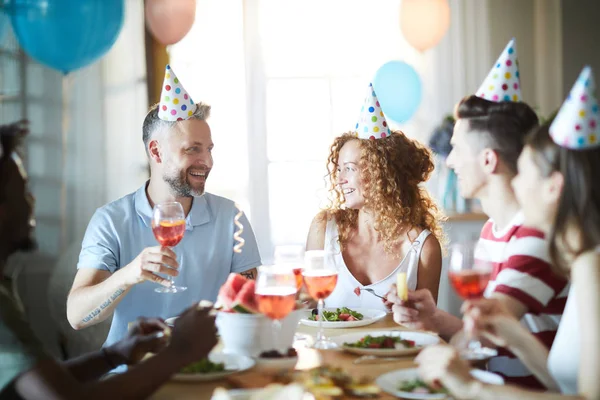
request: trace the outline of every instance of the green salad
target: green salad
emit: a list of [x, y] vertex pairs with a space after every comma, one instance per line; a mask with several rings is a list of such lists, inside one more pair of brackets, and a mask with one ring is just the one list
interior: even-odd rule
[[191, 374], [196, 373], [210, 373], [221, 372], [225, 371], [225, 363], [215, 363], [211, 362], [208, 358], [206, 358], [191, 364], [185, 367], [181, 371], [181, 373]]
[[[329, 311], [323, 310], [323, 321], [333, 322], [344, 321], [356, 321], [363, 320], [364, 316], [362, 314], [345, 307], [341, 307], [343, 308], [338, 308], [334, 311]], [[318, 314], [314, 311], [308, 319], [314, 321], [318, 320]]]
[[412, 348], [416, 346], [415, 341], [402, 339], [401, 337], [395, 336], [374, 336], [368, 335], [353, 343], [344, 343], [344, 346], [356, 348], [388, 349], [395, 349], [397, 344], [401, 344], [405, 348]]
[[432, 388], [420, 379], [413, 379], [415, 380], [405, 381], [399, 385], [398, 390], [405, 392], [413, 393], [428, 394], [446, 394], [449, 392], [445, 388], [437, 389]]

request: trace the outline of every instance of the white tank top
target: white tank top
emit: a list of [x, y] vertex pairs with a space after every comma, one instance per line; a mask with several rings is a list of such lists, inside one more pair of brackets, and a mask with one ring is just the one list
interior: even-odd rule
[[[574, 285], [571, 282], [567, 302], [548, 358], [547, 365], [548, 369], [563, 394], [578, 394], [578, 381], [580, 362], [581, 347], [590, 348], [590, 344], [579, 342], [579, 332], [581, 328], [579, 321], [579, 311], [577, 308], [576, 294]], [[597, 246], [595, 251], [600, 253], [600, 246]]]
[[578, 394], [578, 377], [581, 346], [586, 345], [579, 342], [579, 332], [581, 328], [579, 324], [576, 295], [573, 284], [570, 286], [569, 292], [567, 301], [556, 336], [550, 351], [547, 363], [548, 370], [560, 388], [561, 393], [573, 395]]
[[330, 219], [326, 226], [324, 249], [327, 254], [326, 262], [335, 267], [338, 272], [338, 281], [335, 289], [325, 301], [325, 307], [332, 307], [367, 308], [388, 311], [382, 300], [366, 291], [362, 291], [359, 297], [355, 293], [356, 287], [371, 289], [380, 296], [385, 296], [392, 285], [396, 283], [396, 273], [406, 271], [408, 290], [415, 290], [417, 285], [417, 271], [422, 248], [425, 240], [432, 232], [424, 229], [413, 243], [413, 248], [406, 255], [400, 263], [386, 278], [368, 285], [362, 285], [351, 273], [346, 266], [339, 246], [337, 225], [334, 219]]

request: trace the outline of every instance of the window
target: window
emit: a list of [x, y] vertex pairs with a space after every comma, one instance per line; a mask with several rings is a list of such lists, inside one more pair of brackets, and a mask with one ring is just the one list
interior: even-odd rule
[[304, 244], [312, 217], [326, 204], [326, 158], [334, 136], [353, 129], [369, 83], [378, 67], [389, 60], [398, 59], [410, 60], [418, 55], [403, 41], [399, 26], [399, 3], [391, 0], [338, 0], [318, 1], [242, 0], [223, 2], [216, 0], [199, 0], [195, 25], [185, 39], [170, 49], [171, 63], [194, 99], [206, 101], [213, 105], [211, 124], [215, 144], [215, 167], [208, 184], [209, 191], [232, 198], [244, 205], [251, 218], [264, 261], [271, 259], [274, 245], [291, 244]]
[[0, 45], [0, 123], [5, 124], [15, 122], [23, 118], [30, 119], [30, 132], [23, 149], [23, 158], [28, 172], [32, 193], [37, 199], [35, 210], [37, 224], [35, 234], [40, 249], [44, 254], [58, 255], [65, 239], [61, 219], [65, 211], [62, 207], [66, 188], [63, 183], [61, 166], [62, 152], [61, 134], [62, 96], [61, 80], [58, 74], [29, 59], [22, 51], [9, 26], [8, 16], [0, 13], [4, 30], [1, 35], [3, 39]]

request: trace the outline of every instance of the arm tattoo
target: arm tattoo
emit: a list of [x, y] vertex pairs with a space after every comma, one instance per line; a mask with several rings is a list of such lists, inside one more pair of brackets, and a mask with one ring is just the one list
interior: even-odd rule
[[239, 274], [248, 279], [255, 279], [254, 269], [249, 271], [242, 272]]
[[95, 309], [88, 315], [84, 318], [83, 318], [82, 322], [85, 324], [90, 322], [100, 315], [103, 310], [105, 309], [124, 293], [124, 289], [118, 289], [117, 291], [110, 296], [110, 298], [103, 302], [99, 307]]

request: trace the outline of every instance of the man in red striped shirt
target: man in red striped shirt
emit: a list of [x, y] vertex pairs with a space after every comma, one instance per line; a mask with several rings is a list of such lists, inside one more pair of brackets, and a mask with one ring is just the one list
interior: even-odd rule
[[[469, 96], [458, 104], [455, 112], [457, 120], [452, 139], [453, 149], [447, 160], [448, 166], [456, 172], [461, 196], [480, 200], [484, 211], [490, 218], [482, 230], [476, 257], [481, 254], [495, 265], [491, 280], [486, 290], [486, 297], [498, 298], [533, 333], [545, 344], [550, 347], [554, 338], [566, 300], [567, 282], [551, 271], [547, 244], [541, 232], [523, 226], [523, 217], [511, 186], [511, 181], [516, 173], [516, 161], [522, 149], [524, 136], [539, 123], [535, 113], [526, 103], [507, 101], [499, 102], [489, 101], [477, 96]], [[462, 330], [462, 320], [437, 308], [431, 294], [426, 289], [408, 293], [408, 302], [402, 302], [391, 290], [388, 300], [393, 303], [394, 321], [410, 327], [437, 331], [442, 337], [449, 338]], [[543, 387], [513, 355], [503, 349], [498, 349], [500, 354], [489, 361], [489, 368], [505, 377], [507, 382], [535, 388]]]

